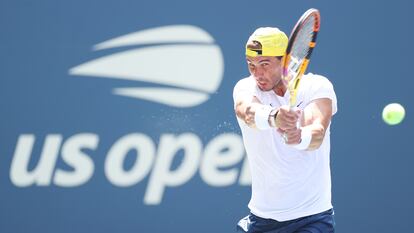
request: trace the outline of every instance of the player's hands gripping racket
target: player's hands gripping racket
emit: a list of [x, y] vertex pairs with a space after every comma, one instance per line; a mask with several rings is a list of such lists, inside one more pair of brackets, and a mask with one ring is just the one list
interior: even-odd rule
[[313, 8], [306, 11], [297, 22], [291, 33], [283, 63], [283, 77], [288, 81], [288, 89], [290, 93], [290, 108], [293, 109], [296, 103], [296, 98], [297, 92], [301, 78], [305, 71], [309, 63], [311, 54], [316, 44], [317, 33], [318, 33], [320, 26], [320, 14], [318, 10]]

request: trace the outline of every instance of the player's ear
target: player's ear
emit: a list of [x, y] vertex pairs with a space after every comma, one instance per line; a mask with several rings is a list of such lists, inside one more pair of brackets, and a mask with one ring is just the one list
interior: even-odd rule
[[281, 61], [281, 64], [284, 64], [284, 60], [285, 56], [277, 56], [276, 58], [280, 59], [278, 60]]

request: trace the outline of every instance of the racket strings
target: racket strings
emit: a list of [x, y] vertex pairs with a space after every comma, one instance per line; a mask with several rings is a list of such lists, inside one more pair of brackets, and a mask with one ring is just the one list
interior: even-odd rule
[[310, 50], [310, 46], [309, 45], [312, 40], [314, 33], [314, 29], [315, 19], [316, 18], [312, 17], [307, 20], [300, 30], [297, 35], [296, 40], [292, 48], [290, 64], [289, 65], [289, 70], [294, 73], [293, 75], [298, 72], [303, 61], [307, 56]]
[[288, 83], [288, 89], [290, 94], [289, 101], [290, 107], [293, 108], [296, 103], [296, 97], [301, 77], [306, 70], [309, 63], [309, 59], [315, 45], [317, 31], [319, 31], [319, 24], [320, 20], [319, 11], [315, 9], [310, 9], [304, 13], [296, 25], [292, 32], [284, 62], [284, 68], [283, 72], [284, 78]]

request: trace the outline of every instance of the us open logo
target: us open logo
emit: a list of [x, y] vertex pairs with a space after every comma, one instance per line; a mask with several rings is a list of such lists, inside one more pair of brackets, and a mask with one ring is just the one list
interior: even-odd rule
[[[128, 50], [101, 57], [74, 67], [69, 70], [69, 75], [87, 76], [145, 82], [152, 85], [143, 87], [125, 87], [113, 89], [113, 94], [145, 100], [180, 108], [197, 106], [208, 100], [211, 94], [218, 90], [223, 76], [224, 64], [221, 48], [215, 44], [214, 38], [205, 31], [197, 27], [189, 25], [172, 25], [144, 30], [132, 33], [102, 42], [93, 46], [93, 51], [124, 47], [128, 46]], [[131, 48], [131, 46], [142, 46], [138, 48]]]
[[[109, 183], [118, 188], [124, 188], [142, 184], [144, 179], [148, 179], [143, 197], [143, 204], [148, 205], [161, 205], [167, 189], [172, 189], [185, 185], [197, 175], [209, 187], [225, 187], [233, 185], [247, 186], [251, 184], [251, 178], [241, 136], [235, 133], [223, 132], [205, 141], [205, 135], [195, 132], [187, 132], [183, 129], [178, 133], [167, 132], [159, 134], [157, 140], [142, 132], [129, 132], [105, 145], [106, 136], [91, 132], [80, 132], [70, 135], [62, 133], [48, 133], [44, 136], [33, 133], [20, 134], [17, 140], [15, 151], [11, 162], [9, 176], [13, 185], [20, 188], [53, 186], [69, 188], [78, 187], [89, 183], [94, 174], [102, 172]], [[106, 41], [92, 47], [95, 51], [121, 47], [110, 54], [79, 65], [68, 70], [71, 75], [128, 80], [137, 82], [137, 87], [115, 87], [112, 94], [159, 103], [174, 107], [192, 107], [207, 101], [218, 88], [223, 76], [223, 57], [220, 49], [209, 34], [197, 27], [185, 25], [177, 25], [150, 29], [130, 34]], [[135, 152], [136, 158], [131, 167], [127, 168], [123, 165], [130, 151]], [[104, 161], [104, 169], [97, 169], [93, 152], [101, 151], [100, 159]], [[178, 155], [182, 157], [179, 166], [172, 165]], [[35, 166], [31, 167], [30, 161], [37, 161]], [[41, 148], [40, 153], [36, 154], [36, 148]], [[67, 167], [61, 167], [62, 162]], [[103, 147], [108, 149], [102, 152]]]

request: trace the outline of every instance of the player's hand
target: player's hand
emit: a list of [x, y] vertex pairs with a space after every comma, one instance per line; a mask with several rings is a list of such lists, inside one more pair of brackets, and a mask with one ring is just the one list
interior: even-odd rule
[[292, 129], [284, 131], [280, 129], [277, 130], [282, 134], [282, 135], [284, 139], [286, 144], [291, 145], [299, 144], [301, 141], [301, 128], [295, 128], [293, 129]]
[[285, 105], [280, 107], [277, 115], [275, 120], [277, 128], [284, 132], [297, 130], [299, 124], [298, 123], [300, 119], [301, 115], [301, 111], [302, 110], [298, 109], [291, 110], [289, 106]]

